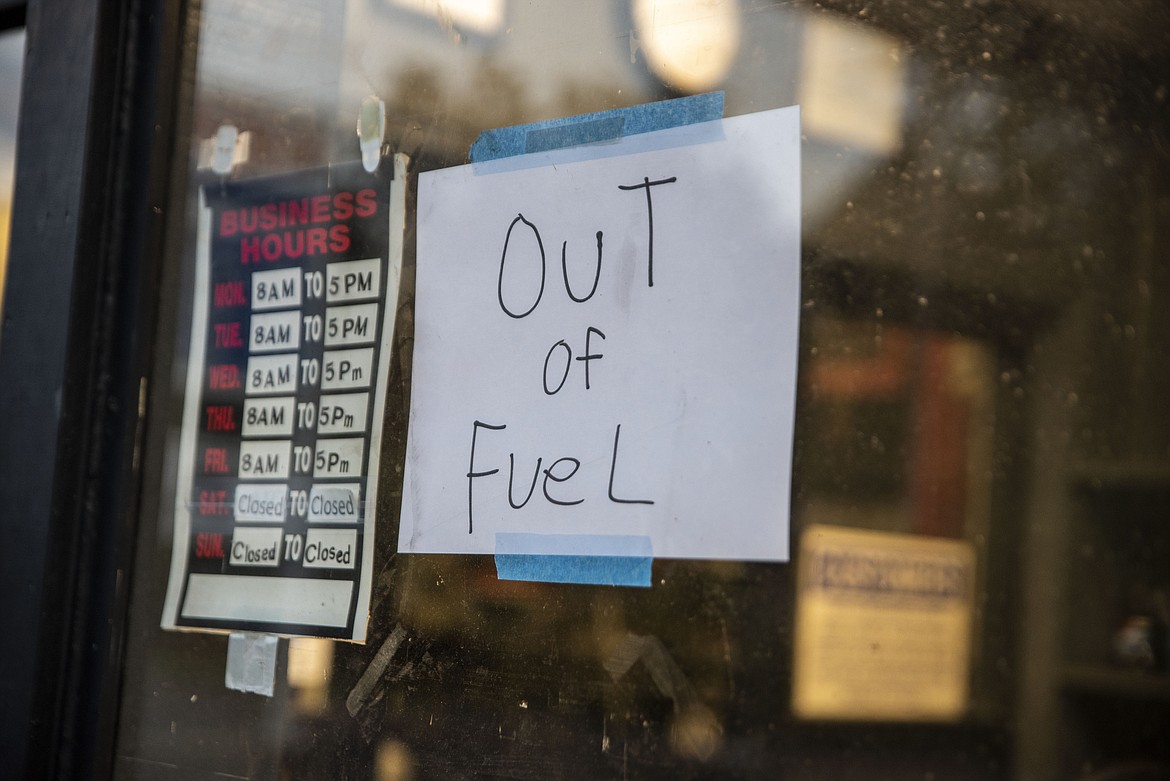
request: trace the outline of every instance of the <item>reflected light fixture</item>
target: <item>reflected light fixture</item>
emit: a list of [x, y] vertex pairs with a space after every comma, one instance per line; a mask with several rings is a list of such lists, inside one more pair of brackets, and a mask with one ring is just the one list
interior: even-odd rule
[[864, 25], [826, 16], [809, 16], [805, 22], [802, 70], [799, 89], [802, 125], [808, 134], [841, 143], [872, 153], [889, 156], [901, 147], [904, 107], [907, 99], [905, 65], [908, 55], [897, 38]]
[[503, 25], [505, 6], [505, 0], [391, 0], [394, 4], [406, 10], [432, 17], [444, 26], [452, 25], [456, 28], [484, 35], [495, 35]]
[[632, 0], [632, 14], [637, 40], [650, 70], [667, 85], [684, 92], [697, 93], [718, 87], [729, 71], [739, 49], [741, 25], [739, 0]]

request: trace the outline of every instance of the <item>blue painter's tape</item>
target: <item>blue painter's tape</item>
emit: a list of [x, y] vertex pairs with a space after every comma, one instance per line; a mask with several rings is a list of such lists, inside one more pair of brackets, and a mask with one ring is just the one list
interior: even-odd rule
[[470, 149], [470, 162], [477, 163], [529, 153], [609, 141], [625, 136], [721, 119], [724, 111], [724, 92], [715, 92], [600, 112], [490, 130], [480, 134]]
[[539, 152], [616, 139], [624, 134], [625, 119], [621, 116], [611, 116], [605, 118], [582, 122], [578, 124], [550, 127], [536, 128], [528, 131], [525, 136], [525, 153]]
[[498, 579], [507, 580], [646, 587], [651, 586], [652, 548], [650, 538], [645, 536], [607, 535], [551, 535], [516, 533], [497, 533], [495, 556]]

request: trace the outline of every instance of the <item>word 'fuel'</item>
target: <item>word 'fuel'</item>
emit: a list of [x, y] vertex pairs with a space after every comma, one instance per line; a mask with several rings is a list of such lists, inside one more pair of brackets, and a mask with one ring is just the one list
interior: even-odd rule
[[[574, 457], [560, 457], [542, 470], [543, 457], [538, 457], [527, 492], [522, 501], [516, 502], [515, 488], [516, 468], [515, 453], [509, 453], [509, 467], [506, 494], [508, 503], [514, 511], [523, 508], [532, 498], [538, 481], [543, 473], [542, 490], [544, 498], [554, 505], [569, 506], [585, 503], [585, 497], [570, 499], [563, 494], [555, 496], [550, 492], [550, 483], [564, 484], [575, 476], [582, 462]], [[473, 424], [470, 451], [469, 470], [466, 476], [468, 481], [468, 534], [474, 533], [474, 480], [497, 474], [501, 471], [500, 467], [476, 471], [476, 443], [479, 430], [502, 431], [507, 428], [507, 424], [493, 425], [476, 420]], [[653, 501], [645, 499], [626, 499], [615, 496], [614, 486], [617, 467], [621, 428], [619, 423], [615, 428], [614, 439], [610, 460], [607, 496], [609, 501], [618, 504], [640, 504], [653, 505]]]

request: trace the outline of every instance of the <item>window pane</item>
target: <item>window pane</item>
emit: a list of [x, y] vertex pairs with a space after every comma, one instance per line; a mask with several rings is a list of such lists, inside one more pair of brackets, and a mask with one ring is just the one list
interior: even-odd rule
[[[1170, 538], [1161, 517], [1170, 497], [1169, 319], [1158, 302], [1170, 292], [1164, 249], [1170, 217], [1167, 13], [1159, 3], [878, 4], [634, 0], [609, 3], [205, 0], [190, 21], [199, 31], [188, 91], [193, 110], [184, 169], [186, 228], [169, 238], [163, 352], [153, 391], [144, 522], [139, 541], [118, 748], [118, 777], [377, 778], [1106, 778], [1111, 771], [1167, 775], [1170, 716]], [[417, 174], [467, 163], [470, 147], [484, 130], [648, 103], [721, 89], [727, 118], [800, 104], [802, 228], [799, 350], [789, 563], [656, 558], [649, 589], [500, 580], [492, 556], [396, 553], [413, 367], [416, 268], [437, 260], [415, 252]], [[200, 187], [361, 160], [357, 123], [367, 96], [384, 101], [386, 150], [410, 155], [407, 227], [383, 430], [368, 644], [304, 638], [279, 642], [273, 698], [225, 689], [226, 636], [160, 631], [171, 546], [196, 263]], [[212, 172], [217, 137], [227, 140], [228, 175]]]

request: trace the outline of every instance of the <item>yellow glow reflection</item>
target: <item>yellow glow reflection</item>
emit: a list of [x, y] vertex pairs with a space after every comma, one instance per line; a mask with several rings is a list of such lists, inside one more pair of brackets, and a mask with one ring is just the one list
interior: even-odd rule
[[323, 712], [328, 704], [328, 689], [334, 649], [332, 640], [315, 638], [294, 638], [289, 641], [288, 668], [287, 678], [289, 686], [294, 689], [294, 697], [297, 708], [304, 713], [313, 714]]
[[497, 33], [503, 24], [504, 10], [504, 0], [394, 0], [394, 3], [403, 9], [433, 17], [443, 26], [452, 26], [485, 35]]
[[798, 717], [823, 719], [914, 721], [952, 721], [960, 718], [968, 706], [975, 553], [969, 543], [959, 540], [816, 525], [808, 527], [802, 536], [798, 569], [798, 595], [792, 707]]
[[380, 744], [377, 750], [375, 765], [374, 781], [411, 781], [414, 777], [414, 763], [408, 748], [401, 742], [394, 740], [390, 740]]
[[11, 218], [11, 201], [15, 172], [15, 140], [22, 74], [25, 34], [23, 30], [0, 33], [0, 313], [2, 313]]
[[718, 86], [726, 76], [738, 51], [740, 38], [740, 12], [738, 0], [634, 0], [633, 17], [639, 42], [649, 67], [664, 83], [686, 92], [701, 92]]
[[[6, 269], [8, 250], [10, 218], [10, 204], [6, 197], [0, 196], [0, 313], [3, 313], [3, 304], [4, 282], [6, 275]], [[0, 187], [4, 186], [0, 182]]]
[[806, 132], [880, 154], [892, 154], [901, 146], [904, 93], [904, 55], [896, 38], [872, 29], [826, 17], [809, 17], [805, 31], [803, 67], [800, 88], [802, 123]]

